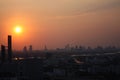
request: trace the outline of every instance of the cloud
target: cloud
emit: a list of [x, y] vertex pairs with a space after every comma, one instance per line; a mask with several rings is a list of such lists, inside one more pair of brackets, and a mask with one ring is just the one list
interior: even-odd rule
[[118, 8], [120, 9], [120, 1], [115, 1], [113, 2], [114, 1], [106, 3], [101, 4], [88, 6], [89, 7], [81, 9], [71, 12], [70, 14], [70, 12], [66, 14], [62, 15], [52, 16], [56, 19], [60, 19], [73, 18], [79, 17], [87, 14], [95, 12], [100, 11], [111, 9]]

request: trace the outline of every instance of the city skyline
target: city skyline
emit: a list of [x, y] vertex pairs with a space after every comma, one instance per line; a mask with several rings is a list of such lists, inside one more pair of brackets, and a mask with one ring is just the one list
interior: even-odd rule
[[[99, 0], [101, 1], [93, 0], [81, 0], [83, 1], [75, 0], [58, 0], [60, 1], [53, 0], [49, 1], [35, 0], [34, 1], [30, 0], [12, 0], [10, 1], [6, 0], [2, 0], [0, 3], [0, 44], [5, 44], [6, 46], [7, 35], [10, 35], [9, 34], [13, 36], [13, 49], [23, 50], [22, 49], [23, 47], [29, 45], [33, 45], [35, 50], [36, 49], [43, 49], [46, 44], [48, 46], [47, 47], [51, 49], [59, 47], [62, 47], [67, 44], [88, 46], [92, 46], [93, 47], [98, 45], [107, 46], [111, 45], [116, 46], [120, 46], [120, 40], [119, 35], [120, 25], [119, 20], [120, 22], [119, 14], [120, 16], [120, 1], [118, 0]], [[13, 29], [17, 25], [21, 26], [23, 30], [20, 34], [16, 34]]]

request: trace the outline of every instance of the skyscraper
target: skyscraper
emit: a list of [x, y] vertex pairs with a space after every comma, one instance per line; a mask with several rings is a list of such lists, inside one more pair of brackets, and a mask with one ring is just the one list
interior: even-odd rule
[[32, 52], [33, 48], [32, 50], [32, 45], [30, 45], [29, 48], [29, 52]]
[[23, 52], [27, 52], [27, 47], [25, 46], [24, 45]]
[[11, 62], [12, 60], [12, 36], [10, 35], [8, 35], [8, 61]]
[[2, 63], [5, 62], [5, 55], [6, 57], [5, 52], [5, 46], [3, 45], [1, 45], [1, 59]]

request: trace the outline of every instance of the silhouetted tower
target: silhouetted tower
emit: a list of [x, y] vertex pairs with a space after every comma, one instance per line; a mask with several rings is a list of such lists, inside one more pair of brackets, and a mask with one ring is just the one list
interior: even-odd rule
[[23, 52], [27, 52], [27, 47], [25, 46], [24, 45]]
[[11, 62], [12, 60], [12, 36], [10, 35], [8, 35], [8, 61]]
[[46, 45], [45, 44], [44, 50], [47, 51], [48, 50]]
[[29, 51], [32, 52], [32, 45], [29, 46]]
[[3, 64], [5, 61], [5, 55], [6, 57], [5, 53], [6, 51], [4, 50], [6, 50], [4, 45], [1, 45], [1, 60]]
[[75, 49], [78, 49], [78, 46], [76, 44]]

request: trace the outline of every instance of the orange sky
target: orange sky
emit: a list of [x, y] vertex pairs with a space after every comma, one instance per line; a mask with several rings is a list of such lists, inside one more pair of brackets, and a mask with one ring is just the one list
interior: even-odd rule
[[[0, 0], [0, 44], [5, 44], [6, 46], [7, 40], [7, 35], [10, 34], [13, 36], [13, 49], [17, 49], [21, 50], [26, 44], [26, 46], [33, 45], [34, 49], [43, 49], [46, 44], [48, 48], [52, 49], [58, 47], [64, 47], [64, 45], [68, 44], [68, 43], [72, 45], [83, 45], [88, 46], [105, 45], [103, 46], [111, 45], [120, 46], [120, 40], [119, 36], [120, 32], [120, 4], [120, 0], [69, 0]], [[18, 34], [17, 35], [14, 31], [14, 27], [17, 25], [21, 25], [23, 29], [22, 33]]]

